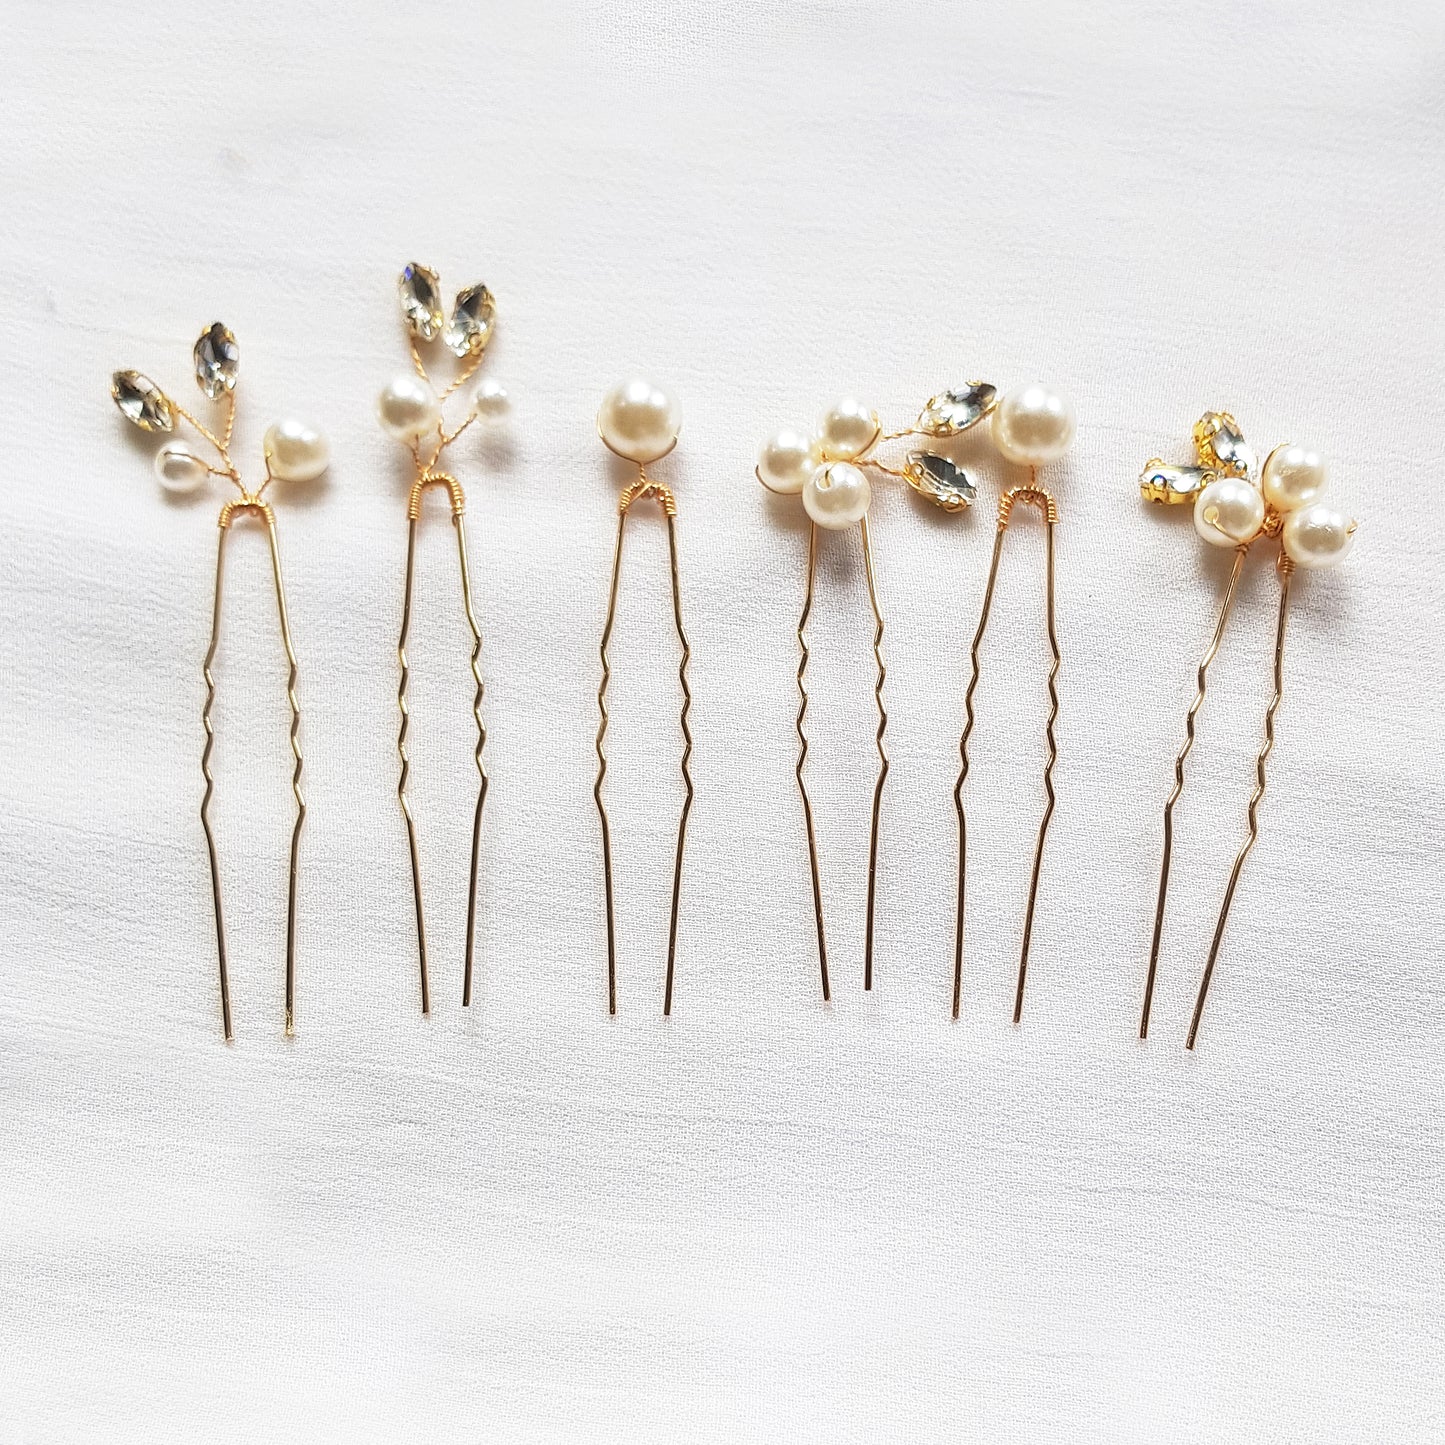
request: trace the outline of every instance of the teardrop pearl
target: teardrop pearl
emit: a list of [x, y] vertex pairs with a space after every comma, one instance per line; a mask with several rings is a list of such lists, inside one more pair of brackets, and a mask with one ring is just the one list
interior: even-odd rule
[[1266, 501], [1279, 512], [1286, 513], [1307, 505], [1320, 497], [1326, 482], [1326, 468], [1319, 453], [1296, 444], [1285, 444], [1272, 451], [1264, 463], [1261, 475], [1261, 489]]
[[764, 444], [758, 457], [757, 472], [764, 486], [778, 493], [798, 495], [822, 464], [821, 450], [817, 439], [809, 434], [785, 428], [777, 433]]
[[1195, 528], [1201, 538], [1212, 545], [1230, 548], [1241, 546], [1257, 536], [1265, 520], [1265, 501], [1258, 489], [1245, 479], [1221, 478], [1205, 487], [1197, 499], [1193, 514]]
[[1316, 503], [1288, 513], [1280, 536], [1284, 551], [1297, 566], [1307, 569], [1319, 569], [1333, 566], [1343, 561], [1352, 546], [1356, 523], [1344, 514], [1325, 504]]
[[803, 488], [802, 495], [804, 507], [812, 521], [828, 529], [844, 529], [861, 521], [866, 515], [871, 502], [871, 486], [865, 473], [858, 467], [846, 462], [836, 462], [819, 469]]
[[828, 460], [852, 460], [865, 452], [879, 435], [881, 429], [877, 413], [852, 397], [839, 401], [824, 414], [819, 423], [818, 436], [823, 456]]
[[323, 432], [297, 417], [286, 417], [272, 424], [266, 431], [263, 444], [269, 460], [271, 473], [277, 480], [302, 483], [314, 480], [326, 471], [330, 459], [329, 444]]
[[206, 463], [192, 447], [183, 441], [169, 441], [157, 451], [154, 461], [155, 472], [162, 488], [168, 493], [178, 496], [192, 495], [205, 485], [208, 475]]
[[394, 438], [408, 444], [435, 430], [440, 425], [441, 405], [433, 388], [415, 373], [403, 373], [394, 377], [379, 395], [376, 404], [376, 415], [383, 429]]

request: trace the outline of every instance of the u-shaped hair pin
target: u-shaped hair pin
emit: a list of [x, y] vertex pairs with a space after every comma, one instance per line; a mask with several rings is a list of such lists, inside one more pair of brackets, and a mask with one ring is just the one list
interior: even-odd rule
[[[473, 641], [470, 664], [475, 684], [473, 711], [477, 734], [474, 755], [479, 779], [471, 839], [462, 1006], [471, 1005], [481, 829], [489, 781], [482, 758], [487, 736], [481, 713], [484, 690], [480, 661], [482, 638], [472, 597], [464, 521], [465, 495], [459, 480], [439, 466], [444, 451], [475, 422], [494, 422], [506, 416], [507, 392], [493, 381], [483, 381], [472, 395], [465, 419], [448, 432], [443, 415], [444, 403], [470, 380], [480, 366], [495, 329], [495, 299], [486, 286], [474, 283], [458, 293], [449, 319], [444, 312], [439, 277], [432, 270], [412, 262], [404, 267], [396, 283], [414, 370], [395, 376], [378, 397], [376, 410], [382, 429], [409, 448], [415, 472], [407, 502], [408, 534], [402, 619], [397, 651], [400, 668], [398, 753], [400, 769], [397, 793], [406, 828], [414, 898], [422, 1014], [430, 1013], [427, 943], [415, 823], [407, 796], [410, 765], [406, 747], [409, 729], [407, 644], [410, 628], [416, 542], [426, 491], [434, 489], [445, 491], [456, 536], [463, 607]], [[439, 395], [430, 378], [418, 343], [431, 343], [440, 338], [460, 362], [454, 376]]]
[[617, 1013], [617, 969], [614, 888], [610, 824], [602, 792], [608, 767], [604, 746], [609, 723], [606, 697], [611, 674], [608, 652], [616, 614], [625, 528], [633, 506], [650, 498], [656, 501], [666, 520], [673, 619], [681, 649], [678, 673], [683, 699], [679, 720], [683, 741], [680, 768], [685, 788], [675, 847], [663, 1005], [664, 1017], [671, 1014], [686, 830], [695, 794], [690, 768], [693, 742], [689, 721], [692, 698], [687, 672], [691, 651], [682, 618], [676, 534], [677, 505], [673, 490], [665, 483], [648, 476], [646, 467], [668, 455], [676, 446], [681, 426], [680, 410], [669, 394], [646, 380], [632, 379], [616, 387], [604, 399], [597, 415], [597, 432], [604, 445], [618, 457], [636, 464], [639, 473], [619, 497], [617, 527], [606, 615], [600, 643], [601, 678], [598, 691], [599, 723], [595, 743], [598, 766], [593, 794], [599, 817], [602, 845], [608, 967], [607, 982], [609, 1015]]
[[201, 717], [206, 739], [201, 759], [205, 787], [200, 813], [206, 843], [212, 889], [223, 1031], [228, 1042], [233, 1034], [219, 860], [208, 811], [215, 787], [210, 765], [215, 735], [211, 717], [216, 690], [212, 669], [219, 643], [226, 544], [237, 518], [256, 516], [266, 528], [280, 628], [288, 667], [287, 696], [291, 714], [292, 786], [295, 814], [289, 850], [284, 1008], [284, 1033], [294, 1032], [297, 885], [300, 835], [307, 811], [300, 785], [303, 764], [299, 741], [300, 712], [296, 689], [298, 668], [289, 623], [274, 511], [264, 496], [273, 481], [304, 483], [317, 479], [329, 465], [329, 448], [325, 436], [305, 422], [290, 416], [270, 425], [264, 436], [265, 475], [257, 487], [245, 482], [231, 455], [240, 354], [234, 333], [218, 321], [204, 328], [193, 349], [194, 376], [204, 396], [221, 410], [220, 422], [207, 426], [142, 373], [132, 370], [114, 372], [110, 394], [125, 418], [146, 433], [172, 434], [184, 422], [216, 453], [213, 464], [182, 439], [165, 442], [155, 455], [155, 470], [163, 488], [174, 495], [198, 494], [213, 476], [224, 477], [237, 491], [220, 509], [211, 634], [202, 669], [207, 691]]
[[1171, 868], [1174, 807], [1183, 789], [1185, 762], [1194, 744], [1196, 718], [1205, 700], [1207, 670], [1219, 650], [1250, 547], [1261, 538], [1279, 538], [1280, 548], [1275, 564], [1280, 585], [1273, 663], [1273, 693], [1265, 712], [1263, 745], [1256, 761], [1256, 783], [1247, 808], [1247, 834], [1230, 872], [1200, 982], [1185, 1044], [1193, 1050], [1224, 932], [1243, 866], [1258, 837], [1257, 811], [1266, 789], [1266, 764], [1274, 745], [1274, 720], [1283, 696], [1283, 659], [1292, 576], [1296, 568], [1312, 570], [1338, 565], [1351, 549], [1357, 522], [1321, 500], [1326, 484], [1325, 465], [1317, 452], [1291, 443], [1274, 448], [1260, 468], [1235, 419], [1228, 412], [1206, 412], [1193, 429], [1197, 463], [1181, 467], [1151, 458], [1140, 477], [1141, 496], [1149, 503], [1192, 505], [1195, 529], [1205, 543], [1235, 550], [1234, 562], [1211, 639], [1197, 668], [1195, 696], [1186, 715], [1185, 741], [1174, 763], [1175, 782], [1164, 806], [1162, 858], [1139, 1032], [1140, 1039], [1147, 1039]]

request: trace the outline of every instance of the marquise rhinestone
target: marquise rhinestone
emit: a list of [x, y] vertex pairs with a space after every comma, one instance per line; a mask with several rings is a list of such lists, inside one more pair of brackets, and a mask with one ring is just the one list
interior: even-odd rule
[[484, 349], [491, 337], [495, 315], [495, 299], [486, 286], [479, 283], [464, 289], [457, 295], [451, 318], [447, 325], [444, 337], [445, 344], [459, 357], [474, 355]]
[[196, 342], [193, 351], [197, 384], [205, 395], [214, 402], [235, 389], [239, 365], [239, 350], [234, 334], [222, 322], [215, 322], [204, 330]]
[[127, 419], [144, 431], [166, 433], [173, 432], [175, 425], [173, 404], [154, 382], [138, 371], [126, 370], [113, 373], [111, 394], [118, 408]]
[[963, 388], [941, 392], [930, 399], [918, 419], [918, 429], [928, 435], [943, 437], [955, 435], [973, 426], [991, 411], [997, 403], [997, 387], [981, 382], [970, 382]]
[[439, 279], [435, 272], [416, 263], [409, 263], [403, 269], [398, 280], [398, 292], [403, 315], [409, 329], [422, 340], [431, 341], [441, 332], [445, 322]]
[[1254, 450], [1244, 441], [1241, 429], [1231, 414], [1224, 412], [1206, 412], [1196, 424], [1193, 435], [1201, 464], [1207, 468], [1215, 468], [1227, 475], [1239, 477], [1254, 477], [1257, 460]]
[[971, 504], [977, 496], [976, 486], [963, 470], [948, 458], [933, 453], [913, 451], [906, 457], [905, 476], [912, 487], [947, 512], [958, 512]]
[[1220, 472], [1211, 468], [1167, 464], [1156, 458], [1146, 464], [1139, 481], [1141, 496], [1147, 501], [1168, 504], [1192, 503], [1204, 487], [1218, 478]]

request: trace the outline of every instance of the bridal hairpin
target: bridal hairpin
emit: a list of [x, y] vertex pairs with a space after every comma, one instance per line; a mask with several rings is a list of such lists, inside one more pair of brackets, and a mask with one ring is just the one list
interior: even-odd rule
[[324, 435], [303, 421], [288, 417], [269, 426], [264, 437], [265, 475], [257, 487], [244, 481], [230, 453], [235, 420], [239, 351], [234, 334], [219, 321], [205, 328], [193, 347], [194, 376], [207, 401], [220, 407], [220, 419], [208, 427], [141, 372], [129, 370], [113, 373], [111, 395], [124, 417], [146, 433], [172, 434], [185, 422], [216, 454], [215, 464], [182, 439], [164, 442], [155, 455], [155, 469], [162, 488], [175, 495], [197, 494], [213, 476], [224, 477], [238, 492], [220, 508], [211, 635], [202, 670], [207, 690], [201, 718], [206, 737], [201, 763], [205, 786], [200, 813], [208, 853], [214, 912], [223, 1030], [228, 1042], [233, 1036], [219, 862], [208, 811], [215, 785], [209, 766], [215, 737], [211, 717], [216, 688], [211, 669], [218, 649], [226, 543], [236, 520], [247, 515], [259, 518], [266, 528], [282, 639], [288, 666], [287, 695], [291, 711], [290, 744], [294, 759], [292, 786], [296, 809], [289, 858], [283, 1031], [290, 1036], [294, 1028], [296, 913], [299, 840], [307, 808], [300, 788], [302, 758], [298, 740], [300, 716], [296, 691], [297, 665], [289, 624], [274, 512], [265, 495], [273, 481], [302, 483], [317, 479], [329, 465], [329, 448]]
[[1233, 897], [1245, 862], [1258, 837], [1257, 811], [1266, 789], [1266, 763], [1274, 745], [1274, 720], [1282, 698], [1284, 645], [1292, 576], [1296, 568], [1311, 570], [1337, 565], [1350, 551], [1357, 523], [1322, 500], [1326, 471], [1318, 452], [1289, 443], [1272, 450], [1260, 469], [1234, 418], [1227, 412], [1207, 412], [1194, 427], [1197, 464], [1176, 467], [1156, 458], [1148, 462], [1140, 478], [1141, 495], [1149, 502], [1192, 506], [1196, 531], [1206, 543], [1236, 551], [1214, 632], [1198, 667], [1196, 693], [1186, 716], [1186, 739], [1175, 761], [1175, 782], [1164, 807], [1162, 860], [1139, 1034], [1147, 1037], [1171, 867], [1174, 808], [1184, 784], [1184, 764], [1194, 744], [1196, 717], [1205, 700], [1207, 671], [1219, 649], [1249, 550], [1260, 538], [1279, 538], [1276, 568], [1280, 586], [1273, 664], [1273, 694], [1265, 712], [1263, 745], [1256, 762], [1256, 782], [1247, 810], [1247, 836], [1232, 865], [1202, 976], [1185, 1044], [1193, 1049]]

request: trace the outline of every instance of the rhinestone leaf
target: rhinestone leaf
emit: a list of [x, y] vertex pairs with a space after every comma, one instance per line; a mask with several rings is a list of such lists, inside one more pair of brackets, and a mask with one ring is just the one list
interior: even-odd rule
[[495, 317], [495, 299], [486, 286], [479, 283], [464, 289], [457, 295], [453, 312], [444, 336], [445, 343], [459, 358], [480, 353], [490, 340]]
[[1196, 423], [1193, 435], [1202, 466], [1215, 468], [1227, 475], [1241, 477], [1252, 477], [1256, 469], [1256, 456], [1254, 450], [1245, 442], [1238, 424], [1230, 413], [1224, 412], [1208, 412]]
[[1147, 501], [1168, 504], [1192, 503], [1205, 486], [1218, 479], [1219, 472], [1211, 468], [1192, 466], [1178, 466], [1164, 463], [1161, 459], [1155, 458], [1149, 461], [1141, 474], [1139, 484], [1142, 497]]
[[910, 485], [921, 494], [949, 513], [958, 513], [974, 501], [977, 493], [975, 485], [957, 465], [948, 458], [932, 453], [914, 451], [907, 455], [904, 474]]
[[425, 341], [432, 341], [441, 331], [445, 322], [439, 279], [435, 272], [416, 263], [409, 263], [403, 269], [398, 280], [398, 291], [403, 315], [407, 325], [414, 335]]
[[125, 417], [140, 429], [149, 432], [170, 433], [175, 427], [173, 404], [155, 383], [138, 371], [126, 370], [113, 373], [111, 394], [116, 405]]
[[239, 350], [234, 334], [222, 322], [215, 322], [206, 328], [196, 342], [193, 352], [197, 385], [212, 402], [235, 389], [239, 367]]
[[917, 429], [928, 435], [942, 437], [953, 436], [973, 426], [993, 409], [997, 401], [997, 388], [989, 383], [970, 381], [964, 388], [942, 392], [931, 398], [918, 418]]

